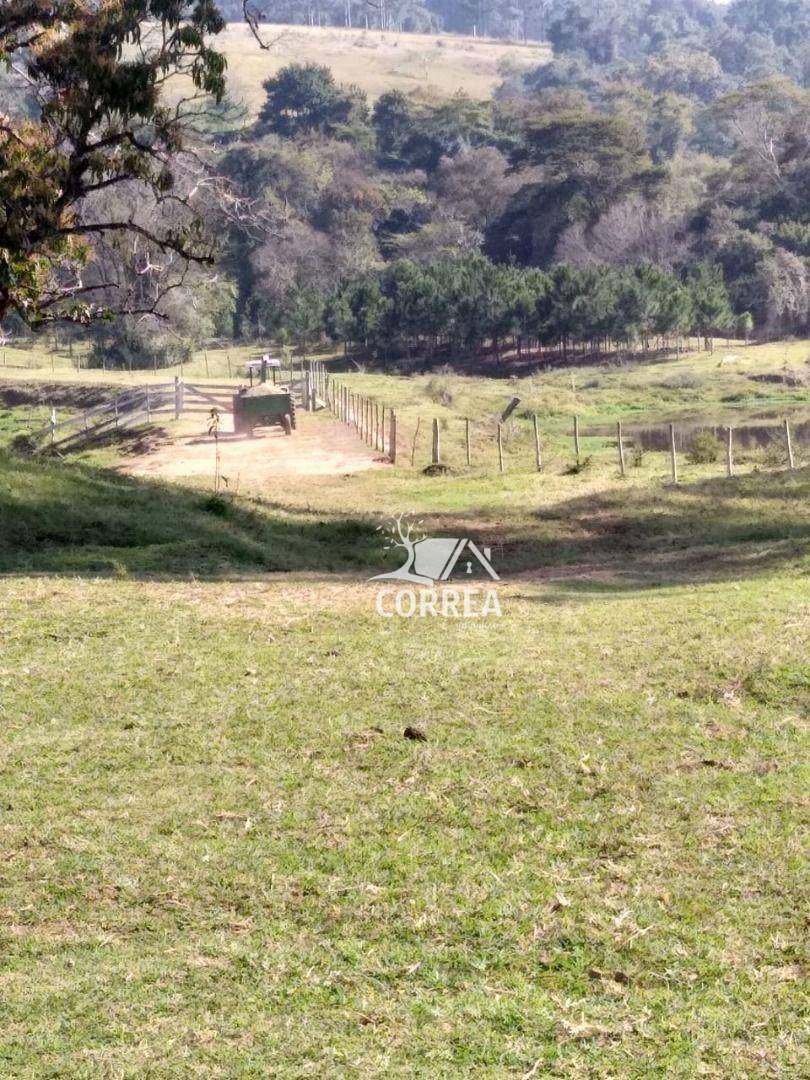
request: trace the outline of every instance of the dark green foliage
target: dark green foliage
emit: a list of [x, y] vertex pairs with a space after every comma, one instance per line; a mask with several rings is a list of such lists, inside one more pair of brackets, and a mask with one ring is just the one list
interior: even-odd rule
[[258, 118], [259, 131], [271, 131], [286, 137], [316, 132], [328, 135], [347, 135], [368, 120], [368, 108], [365, 93], [355, 86], [338, 86], [328, 67], [311, 64], [290, 64], [263, 83], [266, 99]]
[[[194, 97], [206, 94], [219, 101], [225, 93], [225, 59], [209, 45], [209, 37], [223, 29], [224, 22], [213, 0], [138, 0], [124, 4], [78, 4], [70, 0], [45, 4], [22, 0], [6, 0], [0, 23], [0, 64], [24, 69], [35, 107], [26, 102], [31, 121], [9, 119], [0, 130], [0, 321], [12, 310], [28, 322], [38, 322], [55, 312], [88, 322], [94, 313], [85, 295], [102, 286], [81, 280], [80, 268], [88, 261], [86, 239], [139, 237], [141, 242], [180, 258], [210, 262], [210, 248], [203, 242], [200, 218], [188, 202], [177, 201], [185, 210], [176, 221], [166, 213], [147, 223], [135, 223], [132, 210], [117, 213], [93, 196], [127, 184], [144, 199], [162, 200], [176, 185], [172, 159], [185, 143]], [[190, 89], [183, 108], [169, 108], [161, 95], [168, 77], [180, 74], [187, 77]]]
[[95, 330], [91, 349], [88, 359], [88, 366], [96, 368], [131, 370], [165, 368], [190, 359], [193, 351], [187, 341], [172, 334], [157, 331], [152, 327], [133, 320], [120, 319], [111, 324], [106, 324]]
[[435, 170], [443, 157], [452, 156], [463, 150], [495, 143], [491, 104], [474, 100], [460, 92], [445, 100], [434, 100], [405, 95], [400, 91], [390, 91], [380, 96], [373, 110], [373, 125], [382, 162], [389, 167]]
[[729, 314], [728, 298], [718, 270], [701, 264], [685, 281], [649, 264], [630, 268], [578, 269], [568, 265], [556, 265], [549, 273], [496, 264], [478, 254], [423, 266], [401, 260], [381, 272], [349, 280], [337, 289], [327, 305], [326, 329], [333, 338], [349, 345], [431, 355], [446, 347], [452, 353], [476, 353], [487, 344], [497, 356], [505, 340], [516, 349], [532, 341], [548, 346], [600, 348], [604, 344], [650, 343], [651, 339], [698, 332], [707, 336], [725, 327]]
[[727, 293], [720, 268], [708, 263], [702, 263], [689, 273], [687, 283], [693, 306], [693, 325], [696, 331], [708, 339], [712, 336], [712, 331], [730, 328], [732, 321], [732, 316]]
[[687, 453], [687, 458], [691, 464], [708, 464], [719, 460], [723, 449], [720, 443], [711, 432], [705, 431], [694, 434], [690, 441]]

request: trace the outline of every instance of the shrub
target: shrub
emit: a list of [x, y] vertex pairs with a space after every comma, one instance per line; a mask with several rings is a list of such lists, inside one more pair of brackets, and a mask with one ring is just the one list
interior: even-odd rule
[[673, 373], [658, 381], [657, 386], [664, 389], [681, 390], [687, 389], [694, 390], [700, 389], [705, 383], [705, 379], [698, 374], [687, 371]]
[[586, 457], [575, 462], [565, 469], [565, 475], [577, 475], [591, 468], [593, 464], [593, 459], [591, 455], [586, 456]]
[[131, 319], [123, 319], [112, 325], [98, 328], [88, 358], [88, 367], [124, 370], [136, 370], [165, 368], [191, 359], [192, 351], [190, 342], [171, 333], [157, 329], [154, 325], [147, 323], [140, 324]]
[[432, 400], [446, 407], [450, 407], [454, 400], [455, 395], [447, 380], [443, 378], [432, 377], [425, 386], [425, 395]]
[[695, 433], [690, 441], [687, 453], [687, 458], [691, 464], [706, 464], [716, 462], [721, 456], [723, 449], [721, 444], [715, 436], [709, 431]]

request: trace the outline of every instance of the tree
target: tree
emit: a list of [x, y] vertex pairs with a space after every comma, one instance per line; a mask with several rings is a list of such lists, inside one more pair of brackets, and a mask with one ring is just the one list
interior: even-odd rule
[[618, 197], [642, 186], [647, 182], [661, 179], [662, 173], [653, 171], [641, 134], [622, 117], [602, 115], [594, 112], [565, 112], [549, 116], [541, 115], [527, 122], [525, 133], [525, 146], [513, 155], [514, 164], [538, 166], [542, 169], [545, 185], [564, 184], [589, 213], [603, 209]]
[[749, 340], [754, 328], [754, 321], [750, 312], [746, 311], [738, 316], [736, 322], [736, 330], [738, 334], [743, 337], [746, 345], [749, 345]]
[[329, 68], [312, 63], [288, 65], [262, 84], [267, 97], [260, 111], [257, 123], [258, 131], [271, 131], [286, 137], [316, 132], [329, 135], [350, 135], [352, 126], [365, 124], [368, 119], [368, 108], [365, 93], [355, 86], [344, 87], [337, 84]]
[[665, 171], [653, 168], [640, 131], [622, 117], [602, 115], [592, 111], [567, 111], [532, 116], [526, 121], [523, 145], [512, 154], [514, 165], [532, 167], [527, 182], [514, 196], [500, 220], [492, 224], [487, 235], [487, 252], [502, 261], [510, 258], [542, 265], [551, 264], [560, 236], [576, 221], [588, 228], [614, 203], [637, 191], [651, 195], [664, 179]]
[[717, 266], [707, 262], [702, 262], [688, 275], [687, 286], [692, 299], [693, 311], [693, 327], [704, 339], [708, 350], [713, 352], [713, 337], [715, 331], [728, 328], [732, 319], [731, 309], [721, 269]]
[[[224, 93], [225, 59], [209, 45], [209, 38], [225, 25], [213, 0], [136, 0], [123, 4], [109, 0], [91, 4], [76, 0], [6, 0], [0, 24], [0, 64], [24, 74], [37, 99], [36, 116], [27, 120], [0, 115], [0, 321], [12, 310], [31, 325], [61, 315], [85, 322], [100, 313], [91, 298], [96, 291], [115, 286], [95, 274], [89, 243], [110, 234], [138, 245], [144, 272], [164, 258], [164, 268], [190, 262], [211, 263], [214, 254], [196, 209], [194, 191], [178, 186], [175, 164], [206, 98], [221, 99]], [[114, 186], [131, 185], [141, 208], [150, 202], [158, 213], [108, 217], [98, 196]], [[170, 107], [162, 95], [168, 82], [179, 76], [192, 86]], [[159, 210], [171, 202], [183, 212], [164, 228]], [[144, 310], [155, 311], [166, 286], [158, 285]], [[129, 298], [122, 296], [116, 308], [134, 310]]]
[[491, 142], [493, 137], [491, 105], [487, 102], [476, 101], [460, 91], [449, 98], [437, 100], [425, 95], [406, 95], [399, 91], [390, 91], [379, 98], [373, 110], [373, 122], [381, 161], [391, 168], [415, 168], [433, 172], [443, 159]]

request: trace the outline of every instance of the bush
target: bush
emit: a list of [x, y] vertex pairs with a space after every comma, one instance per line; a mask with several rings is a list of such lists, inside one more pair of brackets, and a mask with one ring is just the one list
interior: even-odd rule
[[190, 343], [147, 322], [140, 324], [130, 319], [122, 319], [112, 325], [99, 328], [88, 357], [88, 367], [112, 370], [137, 370], [166, 368], [191, 359], [192, 351]]
[[660, 380], [655, 385], [663, 389], [682, 390], [696, 390], [701, 388], [705, 383], [705, 379], [699, 374], [687, 371], [672, 373]]
[[719, 459], [723, 451], [722, 445], [711, 432], [703, 431], [695, 434], [690, 441], [687, 453], [687, 460], [693, 464], [707, 464], [715, 462]]
[[425, 386], [425, 395], [432, 400], [446, 407], [450, 407], [453, 403], [455, 395], [447, 380], [443, 378], [432, 377]]

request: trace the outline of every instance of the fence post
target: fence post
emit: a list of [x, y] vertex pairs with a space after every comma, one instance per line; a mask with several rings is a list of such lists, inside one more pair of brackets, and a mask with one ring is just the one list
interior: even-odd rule
[[176, 422], [179, 418], [182, 410], [181, 385], [179, 377], [175, 375], [174, 380], [174, 418]]
[[471, 466], [471, 450], [470, 427], [470, 419], [465, 417], [465, 440], [466, 462], [467, 466]]
[[55, 439], [55, 431], [57, 424], [57, 415], [55, 407], [52, 407], [51, 411], [50, 426], [50, 440], [52, 446]]
[[379, 404], [375, 401], [374, 408], [374, 446], [375, 450], [379, 450], [380, 426], [380, 419]]
[[312, 411], [312, 406], [311, 376], [309, 371], [306, 371], [304, 379], [304, 407], [306, 411]]
[[578, 416], [573, 416], [573, 425], [574, 441], [576, 460], [578, 465], [580, 461], [580, 446], [579, 425]]
[[115, 426], [117, 431], [119, 427], [119, 400], [117, 392], [114, 397], [114, 404]]
[[538, 419], [536, 413], [533, 416], [533, 423], [534, 437], [535, 453], [536, 467], [537, 471], [541, 471], [542, 467], [542, 461], [540, 440], [538, 423]]
[[785, 417], [784, 424], [787, 449], [789, 469], [791, 470], [795, 469], [795, 459], [792, 444], [789, 420]]
[[675, 428], [673, 423], [669, 424], [672, 479], [674, 484], [678, 484], [678, 476], [677, 459], [675, 439]]
[[152, 419], [150, 398], [148, 384], [145, 389], [145, 399], [147, 418], [147, 422], [150, 423]]
[[389, 459], [392, 464], [396, 464], [397, 456], [397, 422], [395, 410], [391, 409], [389, 416]]
[[617, 421], [617, 438], [620, 472], [623, 478], [626, 474], [623, 440], [622, 425], [621, 421]]
[[439, 420], [435, 417], [432, 422], [432, 432], [433, 436], [432, 443], [432, 464], [439, 464], [441, 454]]
[[497, 442], [499, 465], [499, 472], [503, 473], [504, 469], [503, 460], [502, 431], [502, 424], [498, 421], [497, 428]]
[[727, 477], [731, 478], [734, 472], [733, 455], [733, 428], [730, 424], [727, 429], [726, 450], [726, 467]]

